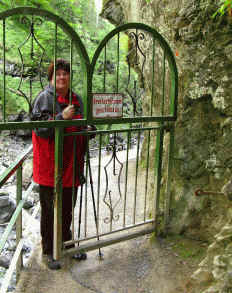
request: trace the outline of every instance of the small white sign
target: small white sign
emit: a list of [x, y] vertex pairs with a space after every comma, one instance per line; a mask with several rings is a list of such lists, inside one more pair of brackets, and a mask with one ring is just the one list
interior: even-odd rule
[[123, 103], [123, 95], [119, 93], [94, 93], [93, 96], [93, 118], [117, 118], [122, 117]]

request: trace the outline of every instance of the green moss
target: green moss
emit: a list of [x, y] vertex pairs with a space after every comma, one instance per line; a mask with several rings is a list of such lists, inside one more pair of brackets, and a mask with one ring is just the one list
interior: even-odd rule
[[156, 240], [156, 235], [154, 231], [151, 235], [150, 240], [151, 243], [154, 243]]
[[207, 248], [207, 244], [206, 246], [205, 243], [191, 239], [186, 238], [182, 235], [173, 235], [175, 236], [168, 237], [167, 240], [171, 245], [173, 252], [183, 259], [188, 260], [194, 260], [198, 262], [205, 256]]

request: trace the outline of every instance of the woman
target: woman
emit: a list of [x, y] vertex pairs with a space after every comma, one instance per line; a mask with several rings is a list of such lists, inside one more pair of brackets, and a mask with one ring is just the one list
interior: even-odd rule
[[[53, 259], [53, 226], [54, 216], [53, 216], [54, 202], [54, 128], [37, 128], [32, 132], [33, 154], [33, 178], [35, 182], [39, 184], [39, 190], [41, 209], [41, 226], [42, 248], [43, 258], [50, 269], [59, 269], [61, 264]], [[83, 118], [83, 104], [80, 96], [74, 93], [71, 94], [71, 104], [69, 105], [69, 100], [70, 64], [61, 58], [56, 61], [56, 73], [54, 75], [54, 63], [51, 63], [48, 69], [48, 75], [49, 85], [38, 95], [33, 104], [32, 117], [33, 120], [47, 120], [55, 118], [57, 120], [64, 120], [79, 119]], [[62, 235], [63, 241], [67, 241], [71, 239], [70, 227], [72, 219], [72, 194], [74, 139], [76, 139], [77, 175], [75, 181], [75, 192], [74, 205], [76, 201], [77, 188], [80, 184], [80, 176], [83, 172], [84, 160], [84, 155], [86, 147], [86, 137], [81, 134], [76, 136], [65, 136], [63, 150], [63, 172], [62, 181], [63, 185], [62, 206]], [[65, 128], [65, 132], [81, 131], [81, 127], [72, 126]], [[54, 86], [56, 86], [56, 102], [55, 109], [56, 113], [53, 113]], [[74, 258], [81, 259], [86, 259], [86, 253], [75, 255]], [[56, 81], [54, 77], [56, 75]]]

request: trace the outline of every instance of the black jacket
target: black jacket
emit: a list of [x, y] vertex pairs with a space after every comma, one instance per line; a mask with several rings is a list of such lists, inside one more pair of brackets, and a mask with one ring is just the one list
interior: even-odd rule
[[[44, 90], [40, 92], [36, 98], [33, 103], [31, 116], [31, 120], [35, 121], [48, 120], [53, 120], [51, 119], [59, 120], [63, 120], [62, 112], [64, 108], [68, 106], [67, 104], [62, 104], [57, 101], [59, 95], [57, 93], [56, 96], [55, 115], [53, 119], [53, 108], [54, 92], [54, 87], [50, 85], [48, 85]], [[45, 138], [54, 135], [54, 128], [36, 128], [34, 130], [36, 134], [37, 135]], [[83, 117], [83, 103], [81, 97], [76, 94], [75, 94], [80, 105], [81, 106], [77, 109], [75, 114], [81, 114]]]

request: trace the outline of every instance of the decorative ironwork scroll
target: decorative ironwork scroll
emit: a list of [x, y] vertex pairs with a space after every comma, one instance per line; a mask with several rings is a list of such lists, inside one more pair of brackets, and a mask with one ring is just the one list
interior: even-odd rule
[[140, 99], [141, 95], [138, 90], [138, 87], [137, 88], [138, 83], [135, 79], [132, 92], [129, 88], [129, 86], [131, 79], [131, 67], [135, 68], [139, 68], [140, 75], [139, 79], [140, 79], [141, 86], [139, 88], [144, 88], [144, 68], [146, 60], [146, 56], [141, 47], [141, 42], [146, 40], [144, 33], [138, 33], [136, 29], [136, 32], [131, 32], [128, 34], [129, 38], [129, 41], [131, 49], [129, 51], [126, 57], [127, 62], [128, 66], [128, 77], [126, 91], [129, 96], [131, 99], [133, 107], [133, 115], [139, 114], [138, 105], [138, 100]]
[[[140, 44], [141, 41], [146, 41], [146, 39], [144, 33], [138, 33], [136, 29], [136, 32], [130, 32], [129, 35], [128, 34], [131, 43], [130, 47], [132, 47], [128, 53], [126, 59], [129, 66], [129, 72], [130, 72], [130, 67], [140, 66], [141, 70], [142, 73], [144, 72], [144, 68], [146, 60], [146, 56], [142, 50]], [[143, 58], [142, 64], [141, 65], [139, 59], [139, 54], [140, 52], [142, 58]], [[143, 74], [142, 74], [141, 79], [142, 77], [142, 84], [144, 87], [144, 81]], [[128, 80], [128, 84], [130, 80], [130, 74], [129, 75]]]
[[[109, 161], [105, 166], [104, 169], [106, 177], [106, 185], [105, 194], [103, 200], [105, 204], [106, 204], [110, 211], [110, 217], [106, 217], [104, 220], [105, 223], [112, 223], [112, 221], [118, 221], [119, 219], [119, 215], [114, 215], [115, 209], [118, 205], [121, 200], [122, 196], [121, 192], [120, 181], [123, 165], [119, 160], [117, 154], [119, 150], [117, 146], [116, 139], [116, 133], [114, 133], [114, 143], [107, 146], [108, 147], [108, 151], [112, 149], [112, 155]], [[113, 163], [113, 174], [114, 176], [118, 176], [118, 186], [119, 196], [115, 203], [113, 205], [112, 200], [112, 192], [108, 187], [108, 181], [109, 183], [107, 169], [110, 165], [112, 161]], [[115, 165], [117, 161], [120, 166], [120, 167], [118, 175], [116, 173], [116, 169]]]
[[[42, 80], [41, 71], [40, 69], [42, 64], [43, 58], [45, 54], [45, 50], [41, 44], [40, 44], [35, 35], [34, 29], [36, 24], [37, 25], [42, 25], [42, 21], [43, 22], [41, 18], [37, 17], [35, 18], [32, 14], [32, 18], [30, 19], [24, 15], [21, 19], [22, 24], [27, 25], [29, 28], [29, 33], [26, 39], [19, 45], [18, 50], [20, 56], [21, 62], [21, 76], [19, 84], [17, 89], [24, 97], [27, 101], [30, 108], [31, 104], [32, 98], [32, 83], [33, 79], [38, 73], [39, 71], [39, 78], [41, 86], [42, 89], [43, 87]], [[25, 75], [25, 64], [22, 49], [30, 40], [31, 42], [31, 47], [30, 56], [31, 60], [37, 63], [39, 65], [32, 68], [27, 72], [27, 76], [29, 76], [30, 86], [30, 93], [28, 98], [27, 94], [21, 89], [22, 82]], [[35, 47], [34, 49], [35, 42], [42, 51], [42, 54], [38, 57], [38, 62], [36, 62], [35, 57]]]
[[140, 96], [139, 94], [138, 96], [137, 89], [137, 81], [134, 81], [134, 85], [133, 92], [132, 94], [128, 89], [127, 87], [126, 91], [127, 93], [130, 97], [132, 102], [133, 108], [133, 115], [136, 116], [134, 115], [139, 114], [139, 110], [137, 108], [137, 101], [139, 100]]

